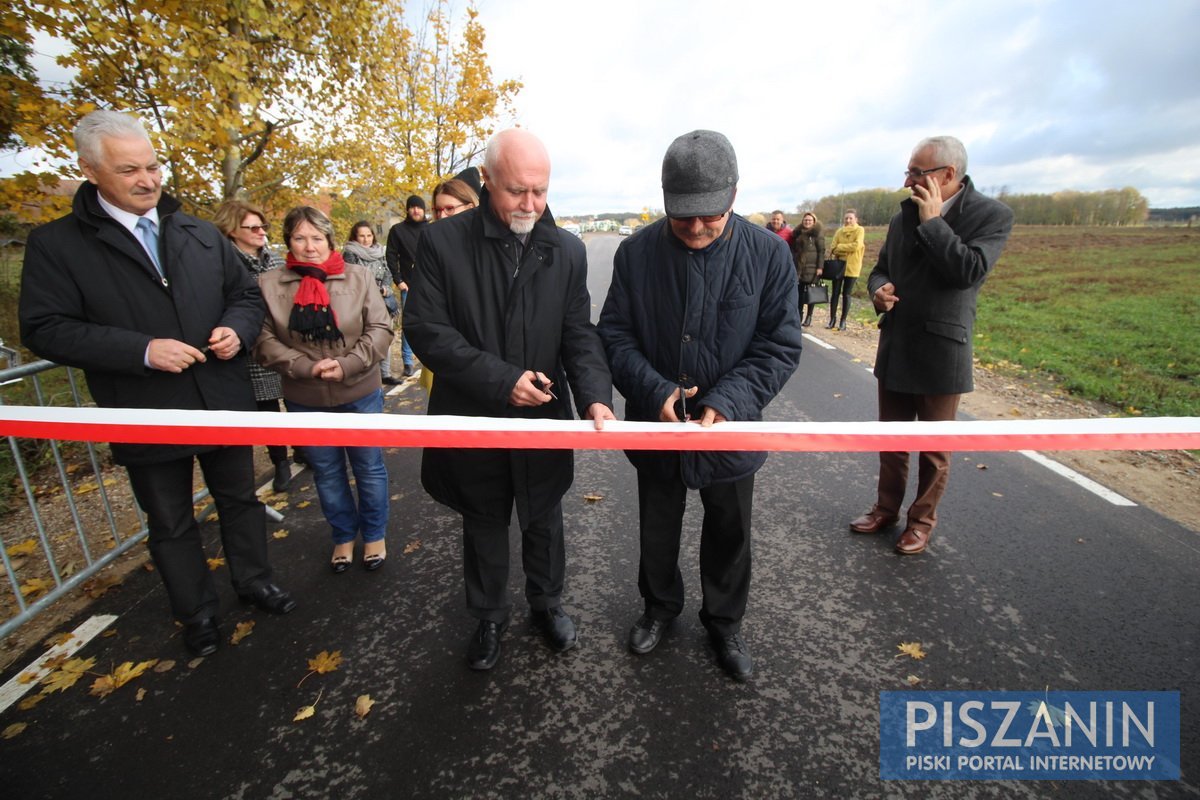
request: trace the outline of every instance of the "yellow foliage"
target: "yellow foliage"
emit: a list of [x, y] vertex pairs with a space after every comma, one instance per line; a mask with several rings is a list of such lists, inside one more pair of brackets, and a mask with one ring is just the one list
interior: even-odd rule
[[113, 672], [97, 678], [93, 683], [89, 693], [95, 696], [104, 697], [136, 678], [141, 676], [145, 671], [156, 664], [158, 660], [154, 659], [148, 661], [138, 662], [135, 666], [134, 662], [125, 662], [118, 666]]
[[916, 660], [920, 660], [925, 658], [926, 654], [922, 649], [920, 643], [910, 642], [898, 644], [897, 649], [901, 652], [894, 658], [900, 658], [908, 656]]

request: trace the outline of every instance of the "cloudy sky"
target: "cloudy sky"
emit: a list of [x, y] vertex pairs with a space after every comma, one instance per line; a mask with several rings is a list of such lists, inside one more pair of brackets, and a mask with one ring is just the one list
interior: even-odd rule
[[975, 184], [1024, 192], [1137, 187], [1155, 207], [1200, 205], [1200, 6], [1197, 0], [1080, 3], [1074, 0], [976, 0], [968, 2], [740, 3], [687, 0], [595, 3], [584, 0], [477, 0], [495, 79], [518, 78], [525, 84], [516, 101], [516, 121], [545, 139], [553, 161], [550, 207], [559, 215], [661, 207], [660, 160], [673, 137], [699, 127], [726, 133], [738, 153], [741, 179], [736, 209], [744, 213], [784, 208], [844, 190], [900, 185], [911, 147], [925, 135], [953, 134], [965, 141]]

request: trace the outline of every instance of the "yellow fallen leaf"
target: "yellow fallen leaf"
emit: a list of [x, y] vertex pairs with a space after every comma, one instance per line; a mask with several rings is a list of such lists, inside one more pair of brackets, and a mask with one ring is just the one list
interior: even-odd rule
[[173, 669], [176, 664], [175, 660], [162, 660], [154, 667], [153, 671], [157, 673], [164, 673]]
[[65, 653], [61, 653], [48, 659], [42, 663], [42, 667], [49, 670], [55, 670], [59, 669], [69, 660], [69, 656]]
[[315, 706], [308, 705], [300, 708], [295, 715], [293, 719], [294, 722], [302, 721], [311, 717], [315, 714]]
[[311, 501], [307, 500], [298, 503], [296, 507], [299, 509], [305, 508], [311, 505]]
[[230, 642], [231, 645], [236, 645], [247, 636], [251, 633], [255, 625], [255, 621], [251, 620], [238, 623], [233, 634], [231, 635]]
[[158, 663], [157, 659], [139, 662], [135, 666], [134, 662], [125, 662], [118, 666], [112, 673], [96, 678], [89, 693], [95, 696], [103, 697], [140, 676], [148, 669]]
[[194, 658], [187, 663], [187, 667], [190, 669], [195, 669], [204, 661], [204, 657], [198, 657]]
[[407, 555], [421, 548], [421, 544], [420, 540], [414, 540], [407, 544], [404, 549], [402, 554]]
[[6, 739], [11, 739], [15, 737], [25, 730], [28, 724], [23, 722], [19, 722], [8, 725], [0, 734], [0, 738]]
[[297, 685], [297, 688], [309, 677], [315, 674], [325, 674], [337, 670], [341, 663], [342, 659], [340, 649], [331, 653], [327, 651], [322, 651], [315, 657], [308, 660], [308, 667], [310, 671], [303, 677]]
[[227, 561], [222, 557], [218, 557], [214, 558], [208, 558], [207, 561], [210, 571], [214, 571], [225, 565]]
[[289, 505], [287, 501], [279, 501], [271, 506], [276, 510], [281, 510]]
[[592, 503], [597, 502], [603, 499], [605, 497], [603, 495], [596, 493], [589, 493], [584, 495], [583, 499], [587, 502]]
[[17, 544], [8, 547], [7, 552], [10, 557], [31, 555], [35, 552], [37, 545], [37, 540], [32, 537]]
[[97, 483], [89, 481], [81, 484], [74, 490], [76, 495], [81, 495], [90, 493], [95, 491], [100, 487]]
[[897, 648], [901, 652], [894, 658], [899, 658], [907, 656], [917, 660], [924, 659], [926, 654], [921, 648], [920, 643], [912, 642], [898, 644]]
[[47, 698], [49, 695], [43, 692], [38, 694], [31, 695], [22, 700], [18, 705], [18, 709], [24, 711], [30, 710], [43, 700]]
[[139, 702], [143, 700], [146, 694], [146, 688], [139, 688], [135, 696], [135, 701]]
[[289, 534], [289, 531], [285, 529], [281, 529], [276, 531], [272, 534], [273, 538], [278, 540], [286, 538]]
[[906, 681], [910, 686], [914, 686], [918, 685], [922, 680], [918, 677], [911, 674], [907, 676]]
[[19, 675], [16, 682], [20, 685], [28, 685], [37, 682], [37, 673], [33, 672], [26, 672]]
[[82, 591], [91, 599], [97, 599], [101, 597], [110, 589], [122, 583], [123, 577], [116, 575], [101, 575], [84, 582], [81, 587]]
[[23, 597], [27, 599], [33, 599], [47, 592], [54, 587], [54, 582], [50, 579], [34, 577], [27, 580], [20, 586], [20, 590]]
[[45, 640], [44, 644], [49, 647], [52, 647], [65, 644], [75, 637], [73, 632], [59, 632], [52, 635]]
[[48, 693], [65, 690], [73, 686], [84, 674], [94, 666], [95, 658], [87, 659], [72, 659], [66, 662], [59, 668], [42, 679], [43, 692]]
[[355, 714], [360, 718], [365, 718], [370, 712], [372, 707], [376, 701], [372, 700], [369, 695], [362, 695], [357, 698], [355, 706]]

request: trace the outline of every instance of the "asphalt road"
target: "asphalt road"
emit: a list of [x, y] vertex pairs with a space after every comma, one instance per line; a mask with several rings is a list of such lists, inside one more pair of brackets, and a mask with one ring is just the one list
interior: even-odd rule
[[[396, 450], [388, 452], [393, 498], [388, 565], [379, 572], [328, 573], [329, 540], [307, 471], [292, 484], [282, 538], [271, 542], [279, 582], [294, 592], [301, 606], [282, 619], [243, 609], [223, 581], [223, 631], [247, 620], [257, 624], [242, 642], [189, 666], [156, 575], [138, 572], [96, 603], [93, 613], [115, 613], [114, 635], [93, 640], [81, 653], [105, 673], [123, 661], [175, 660], [173, 669], [146, 673], [103, 699], [87, 695], [91, 677], [24, 712], [12, 707], [0, 717], [0, 729], [20, 721], [28, 727], [0, 745], [0, 784], [6, 797], [324, 798], [409, 797], [1196, 797], [1200, 790], [1200, 611], [1196, 610], [1200, 536], [1144, 508], [1113, 506], [1016, 453], [957, 454], [939, 526], [926, 555], [906, 559], [891, 552], [893, 534], [867, 537], [849, 534], [846, 522], [871, 505], [876, 469], [872, 454], [774, 454], [756, 481], [754, 578], [744, 631], [755, 659], [755, 676], [745, 685], [730, 681], [717, 669], [698, 619], [698, 498], [693, 495], [681, 561], [689, 592], [687, 610], [655, 653], [635, 658], [623, 642], [642, 605], [636, 588], [637, 520], [633, 470], [619, 453], [579, 452], [574, 486], [565, 501], [568, 548], [567, 606], [580, 628], [580, 647], [565, 655], [553, 654], [527, 624], [517, 568], [510, 581], [516, 611], [498, 667], [488, 674], [468, 671], [463, 652], [473, 627], [463, 608], [458, 519], [425, 497], [418, 480], [419, 452]], [[922, 689], [1181, 690], [1182, 706], [1181, 782], [886, 782], [879, 779], [879, 692], [909, 689], [912, 675]], [[771, 420], [873, 420], [874, 381], [862, 363], [809, 341], [795, 377], [767, 411]], [[591, 238], [593, 302], [602, 304], [616, 236]], [[392, 413], [423, 413], [423, 392], [411, 382], [388, 399]], [[306, 677], [309, 658], [338, 649], [343, 659], [336, 671]], [[896, 658], [900, 642], [920, 642], [926, 659]], [[365, 719], [354, 715], [356, 697], [367, 694], [376, 702]], [[315, 715], [294, 723], [297, 710], [312, 703]]]

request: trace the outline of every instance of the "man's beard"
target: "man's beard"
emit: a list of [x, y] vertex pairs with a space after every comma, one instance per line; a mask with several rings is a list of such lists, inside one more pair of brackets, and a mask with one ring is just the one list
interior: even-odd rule
[[514, 212], [510, 217], [509, 228], [515, 234], [523, 236], [531, 232], [537, 221], [537, 216], [533, 214], [522, 214], [518, 212]]

